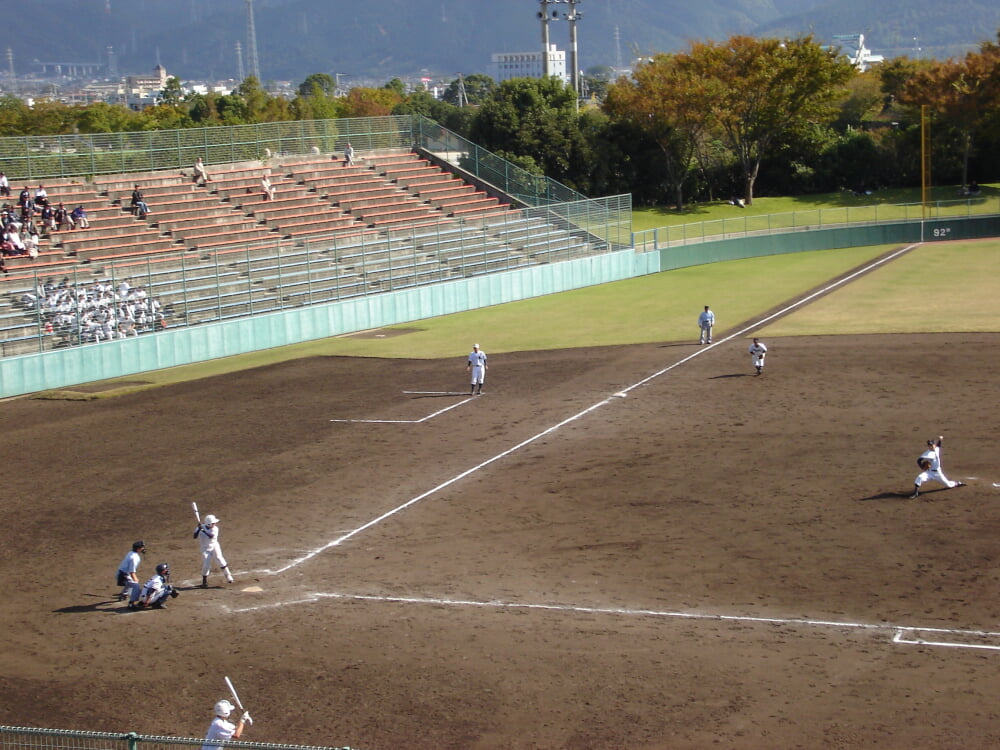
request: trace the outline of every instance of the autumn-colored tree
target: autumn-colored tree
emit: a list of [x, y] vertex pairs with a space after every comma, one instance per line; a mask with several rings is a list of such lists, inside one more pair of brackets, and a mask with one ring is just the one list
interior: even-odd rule
[[713, 117], [723, 139], [735, 155], [741, 167], [745, 189], [744, 197], [748, 205], [752, 203], [755, 182], [763, 159], [786, 140], [821, 122], [828, 122], [835, 110], [839, 90], [855, 74], [855, 70], [844, 57], [815, 43], [810, 36], [785, 41], [735, 36], [722, 43], [694, 43], [689, 52], [677, 55], [678, 61], [711, 99]]
[[380, 88], [354, 87], [340, 101], [343, 117], [385, 116], [390, 114], [395, 106], [402, 102], [402, 97], [394, 90], [387, 88]]
[[958, 153], [962, 163], [962, 185], [969, 183], [969, 162], [975, 148], [977, 134], [995, 118], [1000, 102], [1000, 46], [985, 43], [979, 51], [969, 52], [962, 60], [948, 60], [918, 72], [901, 87], [898, 97], [905, 104], [928, 106], [942, 124], [956, 133]]
[[696, 155], [709, 127], [714, 121], [712, 101], [714, 93], [712, 83], [692, 67], [690, 57], [660, 54], [636, 67], [631, 79], [622, 79], [609, 87], [603, 108], [611, 118], [628, 124], [646, 135], [658, 145], [663, 155], [666, 181], [673, 195], [676, 209], [682, 211], [684, 204], [684, 186], [697, 164]]

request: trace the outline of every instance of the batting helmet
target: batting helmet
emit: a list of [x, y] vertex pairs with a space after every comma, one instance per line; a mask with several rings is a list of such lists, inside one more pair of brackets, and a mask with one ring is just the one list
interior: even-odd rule
[[223, 699], [217, 702], [214, 707], [214, 714], [226, 719], [231, 714], [234, 707], [228, 700]]
[[209, 514], [205, 516], [204, 523], [207, 525], [216, 524], [220, 521], [215, 515]]

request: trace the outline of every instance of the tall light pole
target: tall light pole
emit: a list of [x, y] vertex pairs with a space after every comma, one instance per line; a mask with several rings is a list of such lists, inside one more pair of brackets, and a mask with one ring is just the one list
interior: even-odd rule
[[253, 8], [253, 0], [246, 0], [247, 6], [247, 61], [249, 69], [249, 74], [254, 76], [260, 84], [260, 73], [254, 15]]
[[580, 95], [580, 81], [578, 55], [577, 32], [576, 23], [579, 18], [582, 18], [582, 14], [577, 11], [577, 4], [582, 0], [569, 0], [569, 11], [566, 15], [569, 25], [571, 79], [572, 85], [578, 100]]
[[[549, 6], [557, 0], [540, 0], [541, 6], [541, 10], [538, 15], [541, 20], [542, 28], [543, 76], [547, 78], [551, 75], [551, 68], [549, 54], [549, 21], [550, 19]], [[556, 17], [558, 12], [553, 11], [551, 16]]]

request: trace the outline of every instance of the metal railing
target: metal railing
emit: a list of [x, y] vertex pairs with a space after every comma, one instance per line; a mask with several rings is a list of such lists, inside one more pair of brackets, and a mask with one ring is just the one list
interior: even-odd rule
[[1000, 197], [969, 197], [952, 200], [940, 200], [933, 203], [887, 204], [819, 208], [777, 214], [749, 215], [669, 226], [635, 232], [633, 236], [634, 247], [639, 252], [716, 240], [833, 228], [853, 225], [880, 224], [1000, 214]]
[[[196, 325], [380, 293], [558, 261], [603, 254], [629, 247], [631, 236], [631, 196], [626, 195], [467, 217], [379, 232], [329, 236], [297, 241], [276, 238], [273, 242], [235, 245], [205, 253], [189, 250], [93, 265], [72, 264], [19, 271], [16, 277], [0, 278], [6, 305], [0, 308], [0, 356], [12, 356], [154, 333], [168, 327]], [[119, 293], [124, 281], [132, 298], [141, 287], [141, 299], [126, 317], [130, 302]]]
[[[171, 750], [178, 747], [199, 747], [206, 743], [203, 739], [142, 735], [134, 732], [122, 733], [96, 732], [5, 726], [0, 726], [0, 748], [9, 749], [30, 748], [34, 750]], [[333, 747], [267, 743], [229, 740], [217, 746], [239, 750], [351, 750], [349, 746]]]

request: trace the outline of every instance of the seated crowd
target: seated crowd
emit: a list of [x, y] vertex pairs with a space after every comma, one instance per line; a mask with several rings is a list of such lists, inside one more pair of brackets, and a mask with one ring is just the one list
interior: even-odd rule
[[44, 186], [40, 185], [32, 192], [26, 185], [20, 193], [16, 205], [3, 204], [0, 214], [0, 255], [7, 257], [28, 256], [34, 259], [38, 257], [39, 234], [60, 231], [64, 228], [71, 230], [89, 228], [89, 222], [85, 208], [81, 204], [71, 210], [66, 208], [64, 204], [53, 205]]
[[68, 340], [83, 343], [97, 342], [138, 335], [143, 332], [159, 330], [166, 327], [166, 320], [160, 302], [149, 295], [142, 286], [131, 286], [127, 280], [122, 280], [116, 289], [111, 283], [98, 281], [92, 284], [73, 284], [67, 276], [56, 284], [48, 279], [31, 292], [26, 292], [20, 299], [27, 310], [40, 313], [45, 334], [62, 336]]

